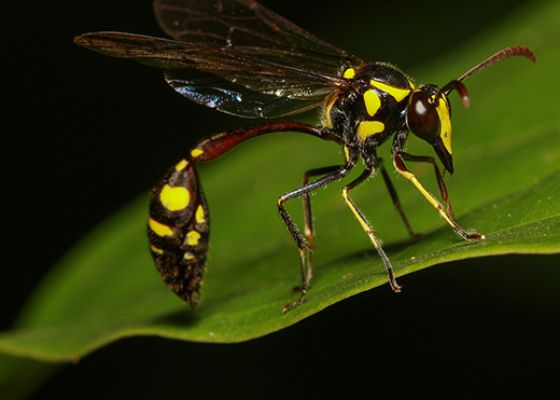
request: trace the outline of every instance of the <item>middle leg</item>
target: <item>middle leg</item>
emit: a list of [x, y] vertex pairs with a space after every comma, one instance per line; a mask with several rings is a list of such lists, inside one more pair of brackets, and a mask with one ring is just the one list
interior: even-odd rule
[[374, 167], [369, 164], [359, 177], [344, 187], [342, 191], [342, 195], [346, 203], [358, 221], [369, 238], [381, 259], [385, 267], [391, 288], [396, 293], [400, 292], [402, 288], [396, 280], [391, 262], [382, 248], [380, 240], [378, 239], [372, 226], [363, 213], [357, 206], [349, 195], [349, 191], [351, 190], [365, 181], [374, 173]]

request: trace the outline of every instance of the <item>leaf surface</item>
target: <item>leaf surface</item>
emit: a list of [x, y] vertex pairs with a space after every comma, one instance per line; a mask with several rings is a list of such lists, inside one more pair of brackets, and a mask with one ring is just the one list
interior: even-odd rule
[[[164, 286], [148, 254], [145, 230], [148, 196], [143, 196], [93, 231], [56, 266], [30, 300], [14, 330], [0, 334], [0, 352], [45, 361], [75, 360], [106, 344], [125, 336], [147, 335], [203, 342], [237, 342], [259, 337], [291, 325], [343, 299], [387, 282], [383, 265], [340, 196], [341, 184], [334, 184], [312, 196], [317, 233], [314, 255], [314, 281], [306, 304], [284, 315], [280, 311], [283, 305], [296, 298], [291, 289], [299, 283], [298, 253], [276, 214], [276, 197], [298, 186], [304, 170], [341, 162], [341, 150], [331, 144], [291, 134], [280, 137], [266, 137], [244, 145], [214, 163], [199, 168], [212, 215], [212, 237], [206, 277], [199, 309], [193, 312]], [[419, 80], [445, 83], [497, 49], [516, 42], [534, 48], [539, 60], [535, 66], [522, 59], [508, 60], [467, 80], [473, 107], [463, 111], [454, 98], [454, 156], [457, 173], [446, 181], [459, 223], [466, 228], [476, 228], [487, 236], [486, 242], [468, 242], [460, 240], [412, 186], [394, 176], [403, 206], [416, 230], [425, 234], [422, 240], [410, 242], [380, 178], [372, 179], [353, 193], [353, 198], [373, 223], [406, 291], [406, 274], [446, 261], [509, 253], [560, 253], [560, 119], [557, 112], [558, 87], [550, 87], [560, 67], [560, 54], [557, 50], [560, 34], [556, 16], [560, 15], [560, 5], [551, 2], [510, 18], [493, 31], [415, 73]], [[436, 192], [432, 168], [426, 165], [413, 165], [419, 179]], [[411, 144], [409, 152], [427, 154], [431, 149], [419, 142]], [[301, 221], [301, 204], [293, 202], [287, 206], [297, 221]], [[386, 148], [383, 158], [390, 159]]]

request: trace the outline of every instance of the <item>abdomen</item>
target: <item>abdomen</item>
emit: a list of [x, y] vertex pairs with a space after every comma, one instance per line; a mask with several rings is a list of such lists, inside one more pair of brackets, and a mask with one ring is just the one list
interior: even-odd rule
[[197, 305], [206, 262], [209, 236], [209, 218], [207, 204], [201, 189], [194, 163], [190, 161], [184, 160], [172, 167], [153, 190], [150, 201], [150, 217], [148, 223], [148, 232], [151, 252], [158, 270], [169, 288], [193, 307]]

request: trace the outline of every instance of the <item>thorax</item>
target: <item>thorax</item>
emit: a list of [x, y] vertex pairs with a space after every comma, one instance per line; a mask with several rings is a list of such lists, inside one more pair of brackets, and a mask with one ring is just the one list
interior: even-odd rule
[[403, 120], [409, 95], [414, 86], [412, 82], [398, 69], [385, 63], [374, 63], [355, 69], [349, 68], [344, 73], [344, 77], [349, 83], [328, 98], [323, 110], [322, 123], [324, 128], [328, 129], [339, 138], [348, 146], [361, 148], [378, 146], [394, 132], [397, 127]]

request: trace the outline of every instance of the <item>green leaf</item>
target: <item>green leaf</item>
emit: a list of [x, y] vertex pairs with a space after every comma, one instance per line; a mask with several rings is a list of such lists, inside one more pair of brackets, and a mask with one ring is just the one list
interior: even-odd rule
[[[0, 352], [45, 361], [64, 361], [77, 359], [107, 343], [127, 336], [152, 335], [185, 340], [213, 342], [238, 342], [258, 337], [291, 325], [343, 299], [387, 282], [383, 266], [340, 196], [340, 185], [335, 184], [313, 196], [317, 233], [314, 256], [315, 274], [307, 303], [285, 315], [280, 312], [283, 305], [296, 297], [290, 290], [299, 283], [298, 254], [276, 213], [276, 196], [298, 186], [304, 170], [340, 162], [341, 150], [328, 143], [287, 133], [284, 137], [266, 137], [247, 144], [221, 159], [199, 168], [212, 215], [212, 238], [201, 306], [193, 312], [163, 285], [148, 254], [145, 233], [147, 201], [145, 196], [98, 227], [60, 262], [30, 300], [15, 330], [0, 334]], [[550, 3], [518, 14], [472, 43], [446, 56], [416, 74], [418, 80], [445, 83], [504, 45], [519, 43], [531, 46], [539, 57], [536, 66], [522, 59], [508, 60], [468, 80], [473, 106], [464, 111], [454, 99], [454, 155], [457, 174], [448, 180], [448, 188], [459, 222], [466, 228], [475, 227], [486, 235], [487, 240], [479, 243], [461, 241], [414, 188], [406, 182], [395, 179], [404, 207], [415, 229], [426, 234], [422, 241], [410, 243], [380, 179], [373, 179], [352, 193], [383, 239], [398, 277], [445, 261], [507, 253], [560, 253], [560, 120], [557, 115], [558, 88], [552, 84], [560, 67], [558, 4]], [[416, 165], [417, 176], [435, 191], [433, 172], [428, 166]], [[294, 202], [287, 207], [296, 219], [301, 222], [301, 204]], [[429, 153], [429, 148], [421, 143], [411, 143], [411, 153]], [[406, 286], [406, 276], [399, 280]]]

